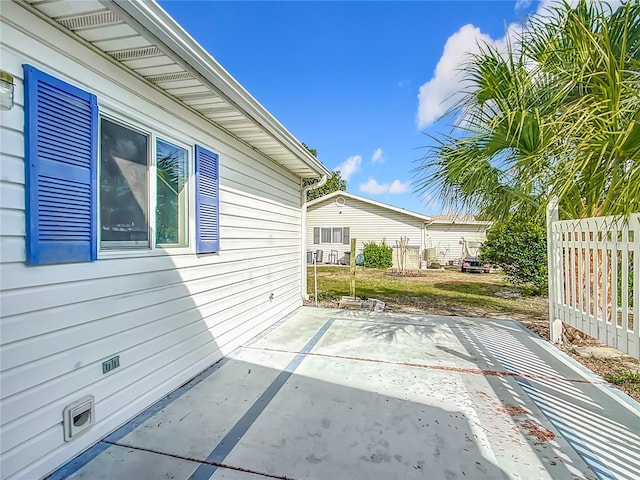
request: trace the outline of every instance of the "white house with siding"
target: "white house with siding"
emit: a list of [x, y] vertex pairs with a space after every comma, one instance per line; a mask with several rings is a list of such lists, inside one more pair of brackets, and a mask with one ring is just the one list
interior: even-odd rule
[[424, 257], [425, 249], [434, 248], [436, 257], [440, 262], [457, 261], [462, 257], [462, 239], [470, 237], [478, 238], [486, 238], [486, 230], [492, 222], [478, 221], [470, 217], [464, 216], [437, 218], [417, 213], [341, 191], [337, 191], [309, 202], [307, 206], [306, 238], [307, 250], [318, 254], [318, 263], [345, 263], [345, 253], [350, 251], [350, 238], [356, 238], [357, 253], [361, 252], [365, 243], [374, 242], [379, 244], [383, 241], [395, 250], [397, 241], [404, 237], [408, 238], [408, 248], [415, 258], [410, 259], [411, 268], [418, 268], [412, 265]]
[[477, 220], [473, 217], [465, 215], [434, 215], [430, 224], [426, 226], [425, 237], [425, 248], [431, 248], [435, 249], [435, 254], [441, 263], [458, 262], [465, 256], [464, 247], [464, 239], [469, 239], [476, 240], [486, 239], [486, 230], [491, 227], [492, 222]]
[[0, 282], [1, 294], [0, 347], [0, 470], [2, 479], [37, 479], [46, 475], [253, 336], [302, 304], [305, 255], [302, 178], [320, 178], [330, 173], [155, 2], [61, 1], [1, 2], [1, 79], [13, 87], [13, 102], [4, 96], [1, 114]]

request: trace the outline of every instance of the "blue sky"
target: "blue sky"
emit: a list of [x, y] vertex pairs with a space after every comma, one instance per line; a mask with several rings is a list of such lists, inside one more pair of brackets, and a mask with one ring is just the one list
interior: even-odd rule
[[478, 38], [498, 45], [504, 42], [505, 31], [517, 29], [520, 19], [545, 5], [527, 0], [511, 1], [309, 2], [174, 1], [159, 2], [201, 45], [298, 139], [318, 151], [318, 158], [331, 170], [340, 169], [351, 193], [424, 214], [442, 213], [438, 200], [417, 194], [411, 171], [425, 152], [424, 147], [430, 143], [428, 134], [450, 130], [446, 124], [433, 123], [454, 98], [459, 82], [455, 73], [466, 52], [474, 49]]

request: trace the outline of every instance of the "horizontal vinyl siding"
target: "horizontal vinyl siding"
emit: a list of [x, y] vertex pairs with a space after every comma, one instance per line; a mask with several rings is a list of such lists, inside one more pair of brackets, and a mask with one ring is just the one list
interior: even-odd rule
[[[3, 5], [3, 15], [12, 25], [3, 24], [2, 66], [16, 78], [16, 107], [2, 113], [1, 139], [0, 202], [0, 285], [1, 289], [0, 410], [2, 479], [38, 478], [51, 471], [181, 384], [300, 305], [300, 237], [299, 178], [207, 124], [197, 116], [10, 2]], [[98, 95], [99, 102], [136, 119], [171, 140], [170, 132], [179, 132], [178, 140], [204, 146], [220, 155], [220, 254], [197, 257], [194, 253], [164, 255], [159, 252], [143, 252], [116, 259], [112, 253], [92, 263], [30, 267], [25, 266], [25, 234], [22, 63], [28, 63]], [[96, 426], [70, 443], [63, 443], [62, 410], [66, 405], [88, 393], [96, 397]], [[103, 376], [100, 363], [119, 354], [120, 367]], [[40, 39], [21, 31], [17, 25], [27, 25]]]
[[457, 261], [461, 259], [463, 254], [463, 245], [460, 243], [463, 237], [486, 237], [486, 227], [482, 225], [441, 224], [435, 224], [427, 226], [426, 233], [425, 248], [435, 248], [439, 261]]
[[380, 243], [384, 240], [386, 244], [393, 247], [401, 237], [409, 237], [409, 245], [422, 247], [422, 230], [424, 222], [418, 219], [403, 214], [350, 198], [344, 197], [346, 203], [342, 206], [338, 206], [335, 202], [335, 198], [308, 207], [306, 235], [307, 249], [312, 251], [323, 250], [323, 262], [327, 261], [330, 250], [338, 250], [340, 259], [345, 252], [350, 251], [350, 245], [336, 244], [314, 244], [313, 227], [350, 227], [350, 237], [356, 239], [356, 252], [361, 252], [365, 243], [372, 242]]

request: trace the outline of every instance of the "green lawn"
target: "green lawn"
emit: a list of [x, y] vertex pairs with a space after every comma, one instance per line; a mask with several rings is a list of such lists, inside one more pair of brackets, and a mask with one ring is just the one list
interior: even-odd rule
[[[483, 274], [461, 273], [458, 269], [436, 270], [426, 270], [418, 274], [414, 272], [411, 276], [398, 276], [390, 271], [358, 267], [356, 274], [356, 296], [363, 298], [375, 298], [386, 302], [388, 311], [423, 311], [427, 313], [451, 315], [467, 315], [529, 319], [533, 321], [546, 321], [548, 310], [546, 299], [525, 297], [518, 289], [509, 285], [500, 273]], [[318, 266], [318, 299], [321, 304], [328, 305], [335, 303], [344, 295], [349, 295], [349, 269], [345, 267]], [[314, 293], [313, 267], [308, 267], [308, 292], [313, 299]]]

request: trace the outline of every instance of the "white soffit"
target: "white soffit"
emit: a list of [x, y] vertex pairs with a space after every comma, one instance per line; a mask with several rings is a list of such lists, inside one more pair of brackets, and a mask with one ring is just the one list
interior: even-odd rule
[[315, 177], [331, 173], [319, 162], [272, 116], [155, 2], [134, 0], [125, 2], [114, 2], [107, 0], [24, 0], [36, 10], [53, 20], [63, 28], [74, 33], [128, 69], [136, 73], [178, 101], [193, 109], [230, 134], [300, 177]]

